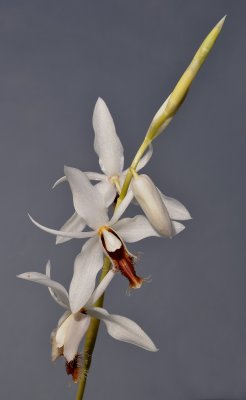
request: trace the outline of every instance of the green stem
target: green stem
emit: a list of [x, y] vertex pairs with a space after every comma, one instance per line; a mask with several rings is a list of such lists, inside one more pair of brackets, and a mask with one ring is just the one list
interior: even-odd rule
[[[84, 350], [83, 369], [81, 378], [78, 387], [76, 398], [76, 400], [82, 400], [84, 393], [87, 380], [87, 376], [89, 371], [92, 359], [92, 356], [94, 349], [97, 337], [100, 321], [94, 318], [91, 318], [90, 326], [87, 332], [85, 341]], [[110, 261], [108, 257], [105, 257], [102, 272], [100, 277], [100, 281], [105, 277], [108, 272], [110, 268]], [[95, 304], [96, 307], [102, 307], [104, 300], [104, 296], [103, 294]]]
[[[143, 142], [136, 154], [128, 171], [116, 205], [117, 208], [126, 195], [134, 172], [139, 162], [149, 145], [168, 124], [183, 102], [191, 84], [212, 48], [222, 28], [225, 18], [224, 16], [205, 39], [195, 55], [189, 66], [181, 77], [170, 96], [165, 108], [155, 116], [150, 126]], [[88, 374], [97, 337], [100, 321], [96, 319], [92, 318], [89, 328], [86, 335], [84, 350], [83, 372], [78, 386], [78, 390], [76, 400], [82, 400], [84, 393]], [[100, 281], [106, 276], [110, 268], [110, 260], [106, 256], [104, 263]], [[103, 307], [104, 295], [99, 299], [94, 306]]]
[[117, 206], [119, 206], [119, 205], [126, 195], [132, 178], [132, 170], [136, 170], [136, 168], [140, 160], [147, 149], [151, 143], [151, 142], [146, 136], [143, 142], [137, 152], [133, 160], [131, 165], [128, 170], [120, 195], [118, 199]]
[[[82, 400], [84, 395], [87, 379], [87, 378], [91, 363], [94, 349], [100, 324], [100, 322], [98, 319], [92, 318], [86, 335], [84, 348], [83, 369], [81, 378], [79, 382], [77, 391], [76, 400]], [[129, 169], [121, 191], [116, 207], [118, 207], [121, 202], [124, 198], [127, 192], [130, 182], [132, 178], [132, 174], [131, 170], [135, 170], [141, 158], [151, 142], [145, 138], [136, 155]], [[102, 272], [100, 277], [100, 281], [104, 278], [109, 271], [110, 267], [110, 261], [108, 257], [105, 257]], [[104, 296], [103, 294], [95, 304], [96, 307], [102, 307], [104, 302]]]

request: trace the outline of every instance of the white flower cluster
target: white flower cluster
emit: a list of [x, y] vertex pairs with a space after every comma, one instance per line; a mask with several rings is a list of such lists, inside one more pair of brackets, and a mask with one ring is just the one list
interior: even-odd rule
[[[60, 230], [51, 229], [41, 225], [30, 217], [33, 223], [44, 231], [56, 235], [56, 243], [62, 243], [73, 238], [88, 239], [75, 259], [73, 276], [70, 285], [69, 292], [59, 283], [50, 278], [50, 262], [46, 267], [46, 273], [31, 272], [23, 273], [17, 277], [47, 286], [53, 299], [66, 310], [60, 319], [56, 328], [52, 333], [52, 361], [61, 356], [65, 356], [67, 373], [72, 375], [75, 382], [79, 379], [80, 363], [79, 346], [88, 329], [91, 317], [102, 320], [105, 324], [108, 332], [113, 338], [130, 343], [150, 351], [157, 351], [156, 346], [143, 330], [133, 320], [117, 315], [109, 314], [105, 309], [93, 306], [102, 295], [115, 275], [119, 272], [128, 279], [130, 288], [140, 288], [144, 280], [136, 274], [134, 263], [135, 257], [127, 250], [126, 243], [132, 243], [151, 236], [171, 238], [185, 228], [181, 223], [176, 221], [191, 219], [190, 215], [186, 208], [178, 201], [164, 195], [147, 175], [138, 175], [139, 170], [143, 168], [152, 156], [152, 146], [150, 146], [133, 173], [133, 178], [127, 193], [125, 197], [118, 207], [114, 207], [121, 190], [127, 171], [123, 169], [124, 164], [123, 147], [117, 134], [112, 117], [104, 101], [100, 97], [95, 106], [93, 117], [93, 125], [95, 133], [94, 148], [99, 158], [99, 162], [102, 173], [83, 172], [78, 169], [70, 167], [64, 167], [65, 176], [58, 180], [54, 186], [67, 180], [72, 193], [74, 209], [74, 213]], [[136, 201], [146, 215], [137, 215], [133, 218], [121, 218], [126, 209], [132, 201]], [[96, 285], [98, 272], [102, 269], [104, 254], [111, 260], [111, 269], [100, 283]], [[114, 210], [112, 218], [107, 215], [110, 208]], [[93, 187], [90, 181], [98, 181]], [[83, 231], [87, 225], [91, 230]]]

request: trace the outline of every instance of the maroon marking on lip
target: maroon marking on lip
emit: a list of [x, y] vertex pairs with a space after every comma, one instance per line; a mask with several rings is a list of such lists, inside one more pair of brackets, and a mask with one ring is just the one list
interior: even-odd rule
[[128, 279], [130, 287], [135, 289], [140, 288], [143, 282], [142, 278], [136, 275], [134, 264], [134, 256], [127, 251], [126, 247], [118, 235], [111, 229], [107, 228], [108, 231], [114, 235], [119, 239], [121, 243], [121, 247], [113, 252], [109, 252], [106, 247], [104, 238], [102, 233], [101, 238], [102, 244], [105, 250], [109, 256], [113, 263], [115, 268], [120, 271], [122, 275]]

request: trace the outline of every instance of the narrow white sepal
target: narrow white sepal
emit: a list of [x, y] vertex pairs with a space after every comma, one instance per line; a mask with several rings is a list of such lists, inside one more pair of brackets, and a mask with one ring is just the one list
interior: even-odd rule
[[66, 182], [67, 181], [66, 176], [64, 176], [60, 178], [53, 184], [52, 189], [53, 189], [62, 183]]
[[120, 204], [115, 210], [114, 214], [108, 224], [110, 226], [114, 225], [120, 218], [130, 204], [133, 198], [133, 195], [132, 190], [129, 189], [125, 197]]
[[95, 307], [87, 310], [87, 313], [91, 316], [95, 318], [101, 319], [105, 324], [108, 332], [114, 339], [133, 344], [146, 350], [154, 352], [158, 350], [153, 342], [149, 337], [142, 329], [142, 328], [133, 321], [127, 318], [122, 316], [109, 314], [105, 309]]
[[[74, 213], [66, 222], [60, 229], [61, 231], [66, 232], [66, 231], [71, 232], [81, 232], [85, 228], [86, 224], [84, 220], [76, 213], [78, 212], [74, 212]], [[60, 236], [57, 236], [56, 239], [56, 244], [61, 244], [65, 242], [70, 240], [71, 238], [64, 237]]]
[[[85, 173], [88, 178], [88, 179], [97, 181], [101, 181], [105, 179], [105, 175], [103, 174], [91, 172], [85, 172]], [[59, 185], [59, 184], [67, 181], [67, 180], [66, 176], [62, 176], [64, 177], [59, 178], [54, 184], [52, 188], [53, 189]]]
[[[66, 300], [66, 301], [65, 305], [64, 302], [60, 297], [58, 292], [57, 294], [57, 291], [50, 287], [48, 287], [49, 293], [50, 291], [51, 296], [55, 302], [56, 302], [61, 306], [64, 308], [68, 309], [69, 307], [69, 301]], [[46, 270], [46, 275], [50, 280], [51, 278], [51, 264], [50, 260], [47, 261], [45, 272]], [[68, 294], [66, 290], [66, 296], [68, 299]]]
[[42, 230], [46, 232], [57, 236], [57, 235], [69, 238], [74, 238], [78, 239], [87, 238], [93, 237], [96, 233], [95, 231], [85, 232], [66, 232], [49, 228], [44, 226], [40, 224], [31, 217], [29, 213], [28, 215], [30, 219], [33, 223], [35, 225]]
[[123, 153], [123, 148], [119, 138], [116, 132], [114, 122], [105, 102], [100, 98], [98, 98], [94, 109], [92, 122], [95, 133], [94, 148], [99, 158], [99, 163], [102, 170], [107, 176], [111, 176], [118, 175], [122, 172], [124, 160]]
[[23, 279], [37, 283], [38, 283], [52, 289], [54, 296], [52, 296], [57, 303], [65, 308], [69, 308], [68, 294], [65, 288], [59, 283], [53, 280], [49, 279], [49, 277], [48, 276], [41, 273], [35, 272], [27, 272], [19, 275], [17, 275], [17, 277]]

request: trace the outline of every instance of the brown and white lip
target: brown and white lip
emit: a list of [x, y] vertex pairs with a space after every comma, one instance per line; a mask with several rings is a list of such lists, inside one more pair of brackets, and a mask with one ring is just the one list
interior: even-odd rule
[[135, 269], [134, 262], [134, 257], [127, 249], [124, 243], [114, 230], [107, 226], [104, 226], [98, 231], [101, 241], [103, 247], [106, 253], [111, 260], [116, 270], [120, 271], [120, 273], [128, 279], [130, 288], [136, 289], [141, 287], [143, 282], [143, 278], [137, 276]]

